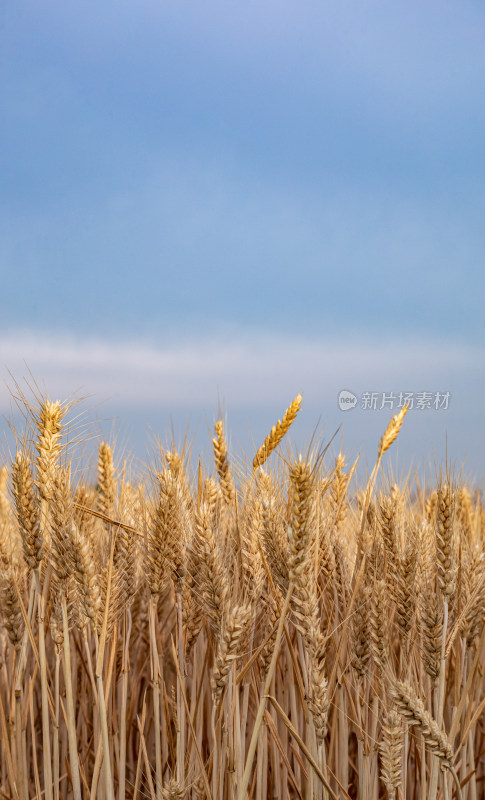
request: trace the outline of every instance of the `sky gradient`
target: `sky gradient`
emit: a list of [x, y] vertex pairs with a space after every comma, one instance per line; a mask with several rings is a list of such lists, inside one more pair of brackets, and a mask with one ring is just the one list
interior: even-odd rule
[[[2, 179], [0, 189], [0, 371], [7, 384], [31, 372], [52, 396], [79, 390], [102, 403], [106, 416], [129, 428], [134, 449], [142, 450], [149, 426], [164, 432], [174, 418], [181, 430], [189, 420], [206, 438], [220, 402], [228, 414], [236, 444], [251, 450], [250, 430], [257, 442], [298, 391], [303, 393], [305, 418], [294, 438], [304, 444], [320, 416], [329, 435], [342, 424], [345, 451], [370, 460], [390, 412], [339, 411], [337, 391], [450, 391], [453, 399], [447, 412], [416, 411], [399, 454], [403, 464], [443, 459], [448, 436], [448, 454], [476, 480], [483, 480], [484, 433], [479, 411], [484, 398], [485, 108], [483, 101], [485, 10], [478, 2], [340, 3], [249, 2], [239, 6], [220, 2], [88, 2], [81, 7], [59, 2], [7, 2], [0, 8], [0, 160]], [[1, 384], [0, 411], [8, 415], [8, 390]]]

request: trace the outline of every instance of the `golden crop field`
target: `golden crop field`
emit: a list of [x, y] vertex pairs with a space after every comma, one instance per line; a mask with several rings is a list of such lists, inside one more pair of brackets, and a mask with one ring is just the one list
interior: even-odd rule
[[377, 462], [365, 486], [354, 486], [354, 465], [341, 454], [332, 460], [322, 447], [295, 458], [281, 444], [301, 406], [298, 395], [250, 461], [229, 456], [222, 419], [216, 422], [213, 441], [214, 463], [205, 465], [172, 448], [158, 454], [142, 479], [133, 480], [111, 444], [99, 442], [97, 469], [84, 467], [82, 440], [77, 446], [68, 404], [42, 398], [24, 403], [25, 431], [17, 433], [15, 449], [0, 476], [0, 797], [15, 800], [159, 799], [256, 800], [302, 799], [476, 800], [485, 797], [484, 673], [485, 517], [480, 495], [455, 480], [445, 467], [433, 486], [392, 484], [385, 479], [386, 452], [406, 429], [405, 408], [391, 420], [376, 447]]

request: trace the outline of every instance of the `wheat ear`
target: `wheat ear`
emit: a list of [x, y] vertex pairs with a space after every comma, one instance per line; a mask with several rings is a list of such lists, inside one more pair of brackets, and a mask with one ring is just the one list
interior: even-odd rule
[[389, 800], [395, 800], [397, 790], [401, 784], [401, 773], [403, 741], [404, 738], [403, 733], [402, 721], [399, 714], [392, 708], [386, 715], [383, 722], [382, 731], [382, 738], [379, 746], [381, 757], [381, 778], [385, 786], [388, 793]]
[[[435, 764], [441, 764], [442, 769], [449, 769], [454, 781], [458, 800], [462, 800], [461, 785], [453, 765], [453, 747], [437, 722], [426, 710], [422, 701], [407, 683], [390, 679], [390, 693], [395, 703], [397, 711], [407, 720], [409, 725], [416, 726], [420, 732], [427, 747], [436, 757]], [[433, 781], [433, 772], [432, 770], [429, 797], [433, 799], [436, 795], [436, 787]]]
[[[101, 442], [99, 447], [98, 456], [98, 483], [99, 487], [98, 504], [98, 510], [102, 513], [109, 517], [113, 517], [117, 490], [115, 476], [115, 471], [112, 447], [105, 442]], [[109, 523], [105, 523], [107, 526], [109, 531]]]
[[403, 422], [405, 416], [409, 408], [410, 407], [406, 404], [397, 414], [393, 416], [387, 428], [379, 442], [378, 453], [378, 458], [380, 458], [390, 447], [397, 437]]
[[227, 452], [227, 445], [224, 437], [223, 424], [222, 418], [215, 423], [215, 431], [216, 437], [212, 440], [213, 444], [215, 463], [221, 486], [225, 503], [229, 506], [233, 505], [235, 500], [236, 495], [232, 475], [230, 470]]
[[456, 587], [456, 575], [453, 534], [454, 496], [449, 485], [445, 484], [439, 487], [438, 494], [437, 523], [436, 550], [437, 554], [438, 584], [444, 595], [448, 598], [453, 595]]
[[58, 459], [62, 448], [62, 426], [65, 410], [59, 401], [52, 402], [47, 400], [41, 404], [36, 421], [36, 425], [38, 430], [36, 467], [37, 474], [36, 483], [42, 500], [48, 501], [51, 497]]
[[416, 726], [422, 736], [428, 748], [440, 761], [443, 767], [451, 768], [453, 760], [453, 750], [449, 741], [437, 722], [425, 708], [424, 704], [409, 684], [403, 681], [390, 680], [390, 693], [395, 703], [397, 711], [407, 720], [409, 725]]
[[19, 452], [13, 465], [12, 472], [15, 503], [19, 528], [21, 534], [25, 558], [29, 568], [33, 570], [39, 566], [43, 553], [43, 540], [40, 519], [40, 509], [35, 489], [32, 471], [29, 459], [24, 453]]
[[219, 642], [211, 682], [214, 706], [217, 706], [228, 679], [231, 666], [240, 654], [242, 642], [243, 642], [251, 619], [252, 608], [249, 603], [232, 608], [229, 612], [222, 636]]
[[0, 607], [3, 617], [4, 626], [7, 632], [11, 644], [17, 652], [21, 649], [25, 625], [22, 612], [18, 590], [18, 584], [20, 577], [18, 570], [14, 566], [10, 565], [5, 569], [0, 569]]
[[263, 465], [282, 440], [294, 421], [301, 406], [302, 396], [298, 394], [286, 411], [282, 420], [278, 420], [276, 424], [271, 430], [258, 450], [253, 460], [253, 470], [256, 470]]
[[98, 627], [98, 617], [101, 607], [101, 595], [99, 577], [97, 573], [96, 566], [89, 539], [73, 523], [72, 527], [70, 556], [77, 587], [80, 595], [82, 613], [92, 621], [95, 632]]

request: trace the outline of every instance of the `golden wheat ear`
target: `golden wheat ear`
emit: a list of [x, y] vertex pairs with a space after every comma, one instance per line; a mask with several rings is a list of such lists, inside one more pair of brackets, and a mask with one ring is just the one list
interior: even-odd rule
[[405, 416], [409, 409], [408, 403], [394, 416], [393, 416], [389, 424], [379, 442], [378, 453], [378, 458], [380, 458], [390, 447], [397, 437], [403, 422]]
[[41, 499], [47, 501], [51, 499], [53, 484], [55, 480], [57, 467], [62, 448], [63, 422], [67, 409], [58, 401], [53, 402], [46, 400], [41, 405], [35, 419], [38, 435], [36, 443], [36, 483]]
[[388, 794], [390, 800], [395, 800], [396, 796], [396, 790], [400, 787], [402, 780], [401, 772], [402, 762], [402, 754], [404, 739], [404, 734], [402, 720], [400, 716], [394, 708], [387, 712], [383, 721], [381, 739], [379, 746], [381, 757], [381, 778], [386, 787]]
[[451, 768], [453, 761], [453, 747], [437, 722], [425, 708], [424, 704], [411, 685], [403, 681], [390, 680], [390, 694], [395, 704], [397, 712], [407, 721], [410, 726], [415, 726], [422, 736], [425, 744], [430, 751], [439, 758], [443, 766]]
[[256, 470], [264, 464], [271, 454], [276, 448], [284, 437], [293, 423], [301, 406], [302, 399], [302, 395], [298, 394], [287, 409], [282, 420], [278, 420], [276, 425], [272, 427], [271, 431], [267, 436], [261, 446], [258, 450], [253, 460], [253, 470]]
[[43, 540], [40, 516], [40, 507], [35, 488], [31, 463], [29, 458], [21, 450], [16, 456], [12, 469], [13, 492], [14, 496], [18, 525], [21, 534], [25, 559], [30, 569], [37, 569], [43, 557]]
[[215, 431], [216, 437], [212, 439], [214, 452], [215, 464], [223, 494], [224, 499], [226, 504], [230, 506], [234, 504], [236, 496], [232, 475], [230, 469], [227, 452], [227, 446], [224, 435], [222, 418], [215, 423]]

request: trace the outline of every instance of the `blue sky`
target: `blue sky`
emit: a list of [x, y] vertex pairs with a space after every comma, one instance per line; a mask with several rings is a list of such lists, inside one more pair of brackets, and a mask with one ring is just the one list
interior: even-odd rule
[[[339, 412], [337, 391], [452, 391], [452, 402], [447, 412], [416, 411], [400, 456], [403, 464], [443, 457], [448, 436], [448, 453], [482, 480], [485, 443], [480, 414], [484, 391], [485, 115], [485, 10], [479, 2], [288, 2], [92, 2], [80, 3], [5, 1], [0, 11], [0, 203], [0, 370], [4, 379], [26, 375], [25, 362], [51, 395], [80, 389], [102, 402], [106, 417], [115, 416], [140, 451], [148, 425], [164, 431], [172, 417], [182, 429], [188, 420], [205, 436], [222, 402], [237, 445], [251, 449], [250, 428], [256, 443], [297, 392], [303, 392], [306, 415], [294, 437], [303, 442], [320, 416], [329, 434], [343, 423], [345, 451], [370, 459], [389, 412]], [[0, 411], [6, 413], [9, 392], [1, 388]]]

